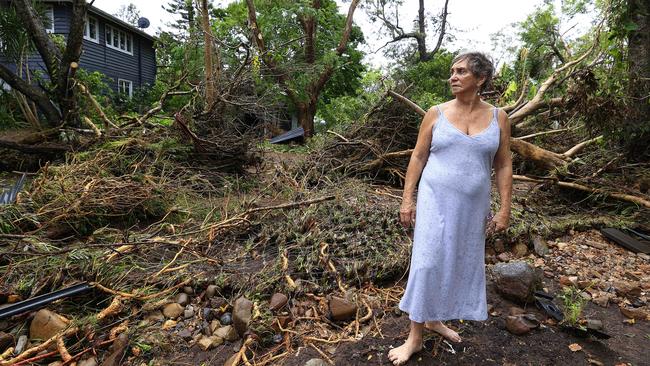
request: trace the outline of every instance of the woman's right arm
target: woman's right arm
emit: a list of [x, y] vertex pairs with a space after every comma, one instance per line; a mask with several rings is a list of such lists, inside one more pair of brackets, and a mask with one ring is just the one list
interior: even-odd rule
[[415, 220], [415, 196], [414, 198], [415, 187], [426, 164], [429, 154], [432, 136], [432, 129], [438, 116], [437, 108], [431, 107], [423, 118], [419, 131], [417, 141], [409, 162], [405, 179], [402, 202], [400, 209], [400, 221], [403, 226], [407, 227], [414, 224]]

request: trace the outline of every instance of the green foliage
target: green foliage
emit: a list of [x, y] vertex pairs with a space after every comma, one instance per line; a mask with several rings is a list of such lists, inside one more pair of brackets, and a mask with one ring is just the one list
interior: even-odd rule
[[[325, 67], [333, 67], [335, 71], [320, 95], [319, 108], [330, 103], [333, 99], [343, 95], [352, 95], [360, 87], [361, 77], [364, 67], [361, 62], [363, 54], [357, 47], [364, 41], [362, 31], [357, 26], [353, 27], [347, 49], [341, 57], [337, 57], [335, 51], [344, 28], [345, 16], [339, 13], [336, 2], [331, 0], [321, 1], [321, 9], [314, 9], [309, 1], [255, 1], [259, 26], [263, 33], [266, 47], [273, 59], [289, 74], [288, 81], [289, 87], [298, 95], [300, 100], [307, 101], [309, 97], [309, 86]], [[213, 29], [217, 38], [230, 45], [238, 45], [242, 39], [249, 39], [250, 32], [247, 23], [247, 6], [242, 0], [231, 4], [226, 8], [223, 18], [213, 24]], [[304, 40], [305, 35], [299, 19], [313, 17], [317, 27], [314, 48], [315, 63], [311, 63], [307, 60]], [[276, 94], [279, 101], [291, 102], [277, 89], [275, 76], [262, 73], [255, 86], [259, 94]], [[248, 52], [239, 48], [229, 55], [224, 53], [223, 62], [231, 67], [235, 67], [245, 60]], [[255, 53], [252, 59], [257, 60], [259, 56]]]
[[587, 299], [582, 296], [582, 291], [574, 286], [564, 287], [562, 294], [558, 296], [563, 302], [563, 310], [564, 318], [563, 322], [571, 326], [578, 326], [582, 313], [587, 302]]
[[327, 103], [323, 102], [319, 110], [317, 115], [323, 122], [316, 124], [316, 130], [319, 131], [335, 128], [339, 131], [343, 131], [350, 125], [356, 122], [367, 112], [368, 108], [377, 102], [382, 93], [380, 86], [381, 72], [378, 70], [369, 70], [364, 73], [359, 86], [353, 95], [345, 95], [334, 98]]
[[448, 82], [450, 65], [455, 54], [441, 50], [436, 57], [429, 61], [406, 65], [402, 68], [396, 70], [393, 76], [394, 79], [405, 85], [410, 85], [408, 91], [410, 99], [423, 108], [426, 109], [431, 106], [445, 101], [451, 99], [451, 95]]

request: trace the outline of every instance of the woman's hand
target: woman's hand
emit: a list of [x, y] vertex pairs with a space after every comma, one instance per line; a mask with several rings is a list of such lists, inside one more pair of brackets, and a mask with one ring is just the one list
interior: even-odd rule
[[505, 211], [499, 211], [492, 219], [488, 224], [487, 231], [488, 235], [505, 231], [508, 228], [509, 222], [510, 213]]
[[399, 211], [400, 221], [401, 225], [406, 228], [410, 226], [415, 224], [416, 210], [416, 205], [412, 201], [408, 200], [403, 200]]

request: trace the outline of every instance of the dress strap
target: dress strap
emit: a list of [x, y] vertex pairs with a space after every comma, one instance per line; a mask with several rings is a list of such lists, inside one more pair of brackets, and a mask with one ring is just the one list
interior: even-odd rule
[[498, 108], [496, 107], [494, 107], [493, 116], [494, 119], [498, 121]]

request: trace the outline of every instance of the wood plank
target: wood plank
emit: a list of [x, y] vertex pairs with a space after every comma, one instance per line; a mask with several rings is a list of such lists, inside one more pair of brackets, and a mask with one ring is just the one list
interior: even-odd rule
[[623, 247], [635, 253], [640, 253], [650, 254], [650, 244], [640, 241], [628, 235], [617, 229], [613, 228], [605, 228], [601, 229], [601, 233], [606, 237], [611, 240]]

